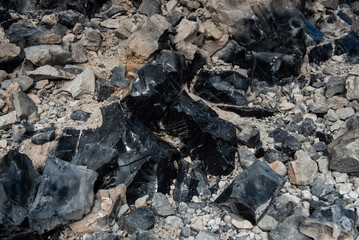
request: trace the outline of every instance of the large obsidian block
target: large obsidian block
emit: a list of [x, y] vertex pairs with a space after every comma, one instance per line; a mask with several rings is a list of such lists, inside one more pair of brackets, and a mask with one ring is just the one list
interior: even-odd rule
[[249, 79], [245, 77], [234, 71], [229, 71], [213, 72], [202, 70], [197, 75], [195, 84], [193, 89], [195, 94], [205, 99], [215, 103], [225, 103], [229, 104], [240, 105], [245, 104], [246, 100], [245, 95], [247, 90], [249, 86]]
[[72, 221], [82, 219], [91, 209], [94, 198], [94, 193], [93, 191], [94, 183], [97, 177], [97, 173], [92, 170], [66, 162], [57, 158], [49, 157], [47, 160], [41, 182], [34, 202], [29, 211], [28, 217], [30, 226], [32, 229], [40, 233], [49, 231], [61, 225], [66, 224]]
[[355, 34], [351, 34], [347, 36], [340, 39], [335, 40], [335, 47], [334, 54], [337, 55], [341, 55], [347, 53], [351, 53], [353, 52], [358, 53], [359, 51], [359, 36]]
[[268, 208], [273, 200], [276, 196], [286, 180], [272, 170], [266, 162], [256, 161], [248, 168], [241, 173], [224, 191], [215, 201], [215, 202], [228, 207], [235, 213], [242, 216], [253, 223], [257, 224]]
[[176, 53], [165, 50], [158, 56], [157, 59], [148, 63], [142, 68], [138, 72], [139, 77], [134, 82], [131, 92], [121, 102], [123, 107], [134, 115], [148, 127], [153, 130], [159, 129], [158, 122], [166, 110], [174, 101], [180, 92], [186, 65], [185, 66], [184, 57]]
[[221, 119], [203, 102], [197, 102], [190, 98], [187, 93], [182, 92], [176, 103], [169, 108], [163, 120], [163, 124], [166, 130], [172, 134], [179, 137], [187, 146], [190, 150], [190, 154], [192, 161], [196, 160], [200, 160], [204, 162], [206, 172], [215, 175], [225, 175], [230, 173], [234, 168], [234, 159], [237, 145], [236, 134], [236, 130], [233, 124]]
[[328, 43], [321, 46], [314, 47], [309, 53], [309, 61], [310, 63], [314, 62], [315, 64], [319, 65], [323, 63], [329, 59], [332, 56], [333, 48], [331, 43]]
[[179, 161], [181, 157], [180, 152], [171, 145], [154, 135], [146, 126], [130, 113], [126, 113], [122, 112], [118, 103], [114, 103], [105, 107], [101, 108], [103, 119], [103, 125], [95, 130], [85, 130], [82, 134], [78, 146], [79, 150], [74, 158], [74, 162], [94, 168], [100, 174], [98, 182], [100, 188], [110, 188], [123, 183], [127, 186], [127, 199], [129, 203], [133, 203], [138, 197], [148, 194], [151, 196], [158, 191], [164, 193], [168, 192], [172, 181], [176, 176], [176, 170], [174, 166], [174, 161]]
[[3, 227], [10, 231], [14, 230], [17, 226], [21, 224], [26, 217], [29, 209], [35, 197], [36, 191], [36, 187], [40, 181], [40, 176], [33, 166], [31, 159], [25, 155], [12, 150], [0, 160], [0, 229]]

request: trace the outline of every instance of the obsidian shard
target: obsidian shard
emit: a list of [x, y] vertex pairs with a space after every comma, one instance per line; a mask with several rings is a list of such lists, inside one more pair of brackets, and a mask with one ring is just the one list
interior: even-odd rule
[[234, 161], [237, 143], [236, 136], [236, 130], [233, 124], [219, 118], [217, 114], [212, 110], [203, 102], [195, 101], [186, 93], [182, 92], [179, 96], [177, 101], [168, 110], [163, 120], [163, 124], [166, 130], [175, 136], [177, 136], [191, 149], [190, 154], [192, 161], [196, 160], [200, 160], [204, 162], [205, 170], [208, 173], [214, 175], [225, 175], [230, 173], [234, 168]]
[[129, 95], [125, 97], [121, 103], [123, 107], [134, 115], [148, 127], [153, 130], [159, 129], [158, 123], [167, 109], [176, 99], [181, 90], [181, 86], [182, 86], [186, 68], [186, 64], [182, 55], [167, 50], [163, 50], [156, 60], [148, 62], [145, 66], [138, 71], [138, 77], [133, 84], [132, 90]]
[[123, 183], [127, 186], [127, 199], [129, 203], [133, 203], [137, 198], [148, 194], [151, 196], [158, 191], [164, 193], [168, 192], [172, 181], [176, 176], [177, 172], [174, 166], [174, 161], [179, 161], [181, 157], [179, 151], [168, 143], [155, 136], [146, 126], [130, 113], [122, 111], [118, 103], [115, 103], [101, 108], [103, 118], [103, 122], [102, 126], [96, 129], [84, 130], [79, 141], [78, 147], [78, 151], [72, 161], [77, 164], [87, 166], [97, 171], [100, 175], [98, 181], [99, 188], [111, 188]]
[[90, 210], [92, 206], [94, 197], [93, 186], [97, 177], [97, 173], [85, 167], [78, 166], [53, 157], [49, 157], [46, 162], [40, 185], [34, 202], [29, 211], [28, 217], [30, 226], [33, 230], [42, 233], [51, 230], [61, 225], [66, 224], [72, 221], [82, 219]]
[[193, 89], [195, 94], [205, 99], [214, 103], [225, 103], [229, 104], [242, 105], [246, 103], [246, 97], [245, 99], [246, 92], [249, 86], [249, 79], [238, 73], [234, 71], [229, 71], [213, 72], [202, 70], [197, 75], [195, 84]]
[[284, 178], [279, 175], [272, 170], [266, 162], [257, 161], [239, 175], [224, 191], [215, 201], [215, 202], [228, 207], [235, 213], [242, 216], [256, 225], [265, 213], [267, 209], [278, 193], [285, 181]]
[[27, 215], [29, 209], [35, 197], [36, 191], [36, 187], [40, 182], [40, 175], [34, 168], [31, 160], [27, 155], [21, 154], [17, 151], [12, 150], [0, 160], [0, 228], [4, 227], [10, 232], [23, 222]]

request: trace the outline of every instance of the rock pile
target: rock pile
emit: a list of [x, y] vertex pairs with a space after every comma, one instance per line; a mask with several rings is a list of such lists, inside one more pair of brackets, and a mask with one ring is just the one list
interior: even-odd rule
[[359, 197], [359, 69], [359, 5], [357, 1], [319, 0], [304, 1], [262, 0], [225, 1], [213, 0], [134, 0], [48, 1], [3, 0], [0, 6], [0, 239], [272, 239], [356, 239], [358, 235]]

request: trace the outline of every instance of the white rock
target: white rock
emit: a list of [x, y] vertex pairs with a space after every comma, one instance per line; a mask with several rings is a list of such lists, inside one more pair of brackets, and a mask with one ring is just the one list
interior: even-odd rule
[[359, 78], [356, 76], [352, 76], [348, 78], [346, 82], [346, 91], [347, 89], [346, 97], [350, 100], [352, 100], [359, 99]]
[[232, 219], [232, 225], [233, 225], [239, 229], [252, 229], [253, 227], [253, 225], [247, 220], [239, 221], [241, 220]]
[[70, 92], [74, 99], [79, 99], [85, 96], [90, 95], [92, 96], [95, 92], [95, 76], [92, 70], [88, 67], [72, 81], [70, 82], [66, 82], [63, 88], [64, 91], [66, 91]]

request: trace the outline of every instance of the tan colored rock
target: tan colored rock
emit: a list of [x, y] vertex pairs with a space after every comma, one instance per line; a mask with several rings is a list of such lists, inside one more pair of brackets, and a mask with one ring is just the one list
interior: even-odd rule
[[210, 21], [206, 21], [203, 25], [205, 32], [206, 37], [209, 38], [213, 38], [213, 39], [217, 40], [221, 39], [224, 33], [212, 22]]
[[317, 173], [318, 169], [317, 163], [311, 159], [307, 152], [300, 150], [296, 152], [295, 156], [296, 160], [295, 161], [291, 161], [288, 166], [288, 176], [291, 183], [297, 185], [308, 185], [312, 183]]
[[0, 83], [4, 80], [5, 80], [8, 74], [6, 74], [8, 73], [3, 70], [0, 70]]
[[240, 221], [235, 219], [232, 219], [232, 225], [239, 229], [252, 229], [253, 227], [253, 225], [247, 220]]
[[177, 29], [177, 33], [174, 40], [174, 43], [184, 42], [189, 43], [193, 43], [197, 37], [198, 27], [199, 29], [198, 23], [196, 22], [185, 19], [183, 19], [179, 24]]
[[53, 26], [54, 25], [58, 22], [58, 17], [56, 13], [52, 13], [54, 14], [45, 15], [42, 19], [42, 23], [46, 24], [47, 25]]
[[0, 129], [3, 129], [10, 126], [16, 122], [16, 117], [17, 119], [16, 112], [14, 111], [11, 112], [5, 115], [1, 116], [0, 117]]
[[182, 41], [176, 44], [176, 48], [177, 48], [180, 54], [184, 55], [184, 57], [188, 60], [193, 60], [194, 58], [194, 56], [198, 48], [194, 45], [190, 43], [186, 43]]
[[135, 202], [135, 207], [138, 208], [143, 206], [147, 206], [147, 200], [149, 197], [150, 196], [146, 195], [142, 197], [137, 199]]
[[106, 190], [100, 189], [97, 194], [94, 201], [94, 205], [91, 210], [91, 211], [86, 217], [79, 221], [69, 224], [69, 226], [74, 232], [78, 234], [91, 233], [98, 231], [110, 231], [109, 222], [109, 216], [113, 210], [115, 206], [117, 201], [122, 201], [120, 205], [126, 204], [126, 189], [125, 185], [121, 184], [114, 188]]
[[0, 141], [0, 148], [5, 149], [7, 146], [7, 141], [3, 139], [1, 140]]
[[63, 90], [66, 91], [70, 92], [74, 99], [79, 99], [88, 95], [93, 96], [95, 92], [95, 77], [94, 73], [90, 67], [88, 67], [72, 81], [70, 82], [66, 82], [64, 86], [63, 85]]
[[118, 19], [107, 19], [103, 21], [99, 24], [102, 26], [110, 29], [116, 29], [120, 27], [120, 20]]
[[57, 146], [57, 141], [54, 141], [46, 143], [42, 145], [37, 145], [30, 142], [30, 140], [24, 140], [22, 145], [20, 148], [20, 152], [27, 155], [32, 161], [35, 169], [37, 169], [41, 167], [45, 162], [49, 154], [55, 150]]
[[285, 165], [280, 161], [275, 161], [268, 165], [272, 168], [273, 172], [274, 171], [279, 174], [279, 175], [284, 176], [287, 174], [287, 169]]
[[20, 55], [21, 48], [15, 45], [16, 44], [7, 43], [3, 43], [5, 44], [0, 44], [0, 63], [2, 63], [13, 60], [14, 59]]
[[30, 99], [37, 105], [40, 105], [41, 104], [41, 100], [40, 99], [37, 95], [33, 93], [28, 93], [30, 94], [27, 94]]

